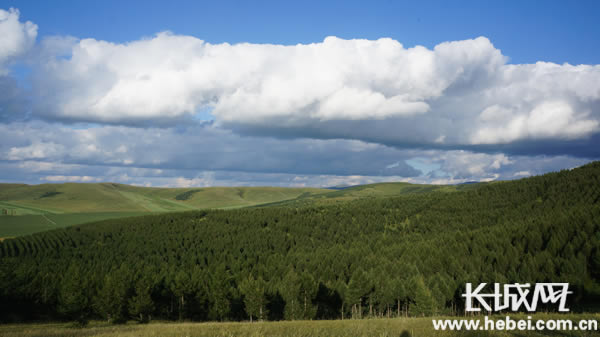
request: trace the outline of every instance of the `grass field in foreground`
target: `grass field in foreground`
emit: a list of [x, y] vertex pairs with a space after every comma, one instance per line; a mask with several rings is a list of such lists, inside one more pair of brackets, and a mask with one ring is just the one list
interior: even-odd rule
[[[69, 323], [29, 324], [16, 324], [0, 325], [0, 336], [30, 337], [37, 336], [53, 337], [62, 336], [93, 336], [116, 337], [151, 336], [180, 337], [236, 336], [245, 337], [272, 336], [309, 337], [362, 337], [373, 336], [422, 337], [485, 336], [600, 336], [598, 331], [449, 331], [435, 331], [432, 326], [432, 318], [395, 318], [389, 319], [342, 320], [326, 321], [302, 321], [223, 323], [173, 323], [155, 322], [148, 324], [138, 324], [134, 323], [119, 325], [111, 325], [101, 322], [93, 322], [86, 328], [75, 328]], [[533, 319], [569, 319], [576, 321], [583, 319], [600, 319], [600, 314], [572, 314], [568, 315], [546, 314], [536, 314]], [[525, 319], [527, 316], [511, 315], [511, 319]], [[495, 319], [503, 319], [505, 316], [495, 316]]]

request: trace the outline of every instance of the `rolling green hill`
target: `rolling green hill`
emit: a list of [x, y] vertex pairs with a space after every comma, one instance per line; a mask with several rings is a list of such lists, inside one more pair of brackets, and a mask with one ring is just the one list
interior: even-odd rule
[[33, 185], [17, 184], [0, 184], [0, 238], [13, 237], [93, 221], [154, 213], [217, 208], [236, 208], [291, 199], [329, 192], [329, 190], [312, 188], [244, 187], [178, 188], [152, 188], [110, 183], [66, 183]]
[[[452, 193], [406, 193], [401, 196], [366, 198], [328, 204], [310, 203], [303, 207], [289, 206], [152, 214], [144, 216], [106, 220], [5, 240], [0, 243], [0, 320], [13, 321], [52, 319], [86, 320], [92, 318], [121, 322], [130, 318], [145, 322], [149, 319], [186, 320], [247, 320], [251, 317], [273, 320], [326, 319], [404, 316], [463, 315], [464, 301], [462, 294], [466, 283], [533, 283], [568, 282], [573, 295], [568, 297], [567, 307], [574, 312], [598, 312], [600, 293], [600, 161], [579, 168], [514, 181], [456, 188], [465, 190]], [[556, 311], [553, 303], [546, 303], [537, 310]], [[382, 188], [368, 185], [347, 193]]]
[[30, 185], [0, 184], [0, 207], [15, 209], [18, 214], [76, 213], [93, 212], [164, 212], [211, 208], [228, 208], [241, 207], [295, 198], [301, 195], [308, 195], [329, 192], [329, 190], [310, 188], [247, 187], [175, 188], [156, 188], [142, 187], [111, 183], [90, 184], [86, 183], [67, 183], [63, 184], [52, 184]]
[[322, 205], [359, 199], [384, 197], [433, 192], [449, 192], [477, 188], [483, 184], [455, 185], [420, 185], [404, 183], [384, 183], [355, 186], [339, 190], [310, 188], [256, 187], [165, 188], [151, 188], [112, 183], [65, 183], [57, 184], [27, 185], [23, 184], [0, 184], [0, 209], [7, 215], [0, 215], [0, 238], [20, 236], [46, 230], [99, 220], [155, 213], [196, 210], [201, 209], [228, 209], [252, 206], [309, 205]]
[[312, 205], [326, 205], [346, 202], [354, 200], [391, 197], [405, 195], [421, 194], [435, 192], [440, 192], [444, 193], [462, 191], [466, 191], [480, 188], [488, 183], [458, 184], [460, 185], [437, 185], [415, 184], [395, 182], [393, 183], [381, 183], [353, 186], [341, 189], [333, 190], [327, 193], [312, 194], [308, 195], [302, 195], [296, 198], [258, 205], [255, 207], [288, 206], [294, 206], [298, 207]]

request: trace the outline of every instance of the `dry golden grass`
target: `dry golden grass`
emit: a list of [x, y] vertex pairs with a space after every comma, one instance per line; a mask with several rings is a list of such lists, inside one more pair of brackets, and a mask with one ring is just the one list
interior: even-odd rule
[[[93, 322], [86, 328], [74, 328], [71, 324], [65, 323], [35, 324], [18, 324], [0, 325], [0, 336], [31, 337], [37, 336], [52, 337], [58, 336], [83, 337], [91, 336], [114, 337], [154, 336], [167, 337], [231, 337], [235, 336], [248, 337], [273, 336], [308, 337], [344, 337], [349, 336], [364, 337], [368, 336], [385, 337], [422, 337], [485, 336], [600, 336], [599, 332], [563, 332], [497, 331], [493, 332], [485, 331], [435, 331], [432, 326], [431, 318], [401, 318], [397, 319], [380, 319], [320, 321], [307, 321], [220, 323], [189, 323], [155, 322], [148, 324], [138, 324], [132, 323], [120, 325], [110, 325], [100, 322]], [[600, 319], [599, 314], [559, 316], [537, 314], [534, 318], [543, 319], [556, 318], [577, 320], [585, 318]]]

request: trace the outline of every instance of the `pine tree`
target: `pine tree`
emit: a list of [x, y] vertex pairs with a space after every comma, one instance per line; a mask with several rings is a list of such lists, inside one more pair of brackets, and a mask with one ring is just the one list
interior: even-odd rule
[[305, 271], [300, 276], [300, 281], [299, 298], [302, 308], [302, 318], [306, 320], [314, 318], [316, 314], [317, 308], [313, 305], [313, 301], [317, 293], [318, 287], [312, 275]]
[[262, 321], [268, 314], [266, 307], [266, 294], [265, 296], [266, 283], [260, 276], [256, 279], [250, 275], [240, 283], [239, 288], [244, 297], [245, 309], [252, 323], [253, 316]]
[[177, 299], [178, 304], [178, 308], [179, 320], [181, 321], [184, 319], [185, 315], [186, 295], [187, 297], [192, 291], [193, 287], [190, 276], [186, 271], [180, 269], [176, 274], [172, 282], [171, 287], [173, 293]]
[[423, 277], [419, 274], [412, 279], [411, 283], [413, 284], [414, 298], [414, 304], [410, 308], [411, 315], [416, 316], [427, 316], [431, 315], [434, 311], [434, 300], [430, 291], [425, 284]]
[[70, 266], [64, 274], [60, 285], [58, 309], [61, 313], [70, 319], [74, 320], [80, 325], [87, 325], [89, 319], [91, 315], [91, 308], [90, 297], [91, 289], [89, 281], [84, 274], [84, 272], [79, 264], [73, 263]]
[[134, 317], [141, 323], [145, 323], [150, 321], [152, 312], [154, 311], [154, 303], [151, 296], [152, 290], [152, 286], [151, 282], [147, 276], [141, 278], [136, 282], [135, 289], [135, 293], [133, 297], [129, 300], [129, 313]]
[[229, 272], [222, 266], [210, 275], [208, 281], [209, 285], [207, 294], [201, 295], [200, 291], [205, 291], [202, 286], [198, 284], [197, 298], [201, 298], [202, 296], [206, 296], [210, 303], [210, 319], [221, 320], [226, 319], [230, 312], [230, 299], [229, 301], [231, 290], [231, 277]]
[[130, 281], [118, 270], [106, 274], [102, 287], [100, 288], [96, 297], [95, 305], [98, 312], [104, 316], [109, 323], [119, 323], [126, 320], [126, 312], [127, 296], [129, 284]]
[[292, 267], [284, 277], [280, 284], [280, 288], [279, 290], [282, 296], [286, 303], [285, 305], [284, 314], [285, 318], [289, 320], [293, 320], [301, 318], [302, 314], [301, 306], [299, 301], [301, 284], [300, 283], [300, 279]]
[[357, 268], [353, 274], [348, 284], [348, 302], [352, 305], [352, 309], [353, 317], [362, 318], [363, 311], [362, 306], [363, 301], [364, 297], [369, 293], [370, 287], [369, 282], [365, 273], [361, 268]]

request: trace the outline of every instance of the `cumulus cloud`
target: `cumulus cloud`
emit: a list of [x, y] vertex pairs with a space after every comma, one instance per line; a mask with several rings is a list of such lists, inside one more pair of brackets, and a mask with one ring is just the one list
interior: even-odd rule
[[[192, 115], [204, 106], [214, 108], [213, 113], [224, 121], [230, 120], [251, 122], [270, 117], [322, 120], [380, 118], [397, 115], [410, 115], [427, 112], [428, 106], [422, 99], [438, 96], [446, 85], [436, 80], [434, 53], [422, 47], [405, 49], [396, 41], [384, 38], [376, 41], [358, 40], [343, 40], [331, 37], [318, 44], [289, 46], [247, 44], [210, 44], [193, 37], [162, 33], [151, 39], [132, 42], [128, 44], [117, 44], [89, 39], [74, 41], [70, 59], [58, 58], [45, 63], [38, 78], [40, 87], [47, 88], [47, 83], [54, 83], [58, 86], [46, 96], [56, 98], [44, 107], [57, 117], [69, 119], [118, 123], [145, 120], [149, 118], [166, 119]], [[47, 48], [52, 48], [53, 43], [46, 43]]]
[[442, 163], [441, 170], [450, 174], [452, 178], [461, 179], [466, 179], [474, 177], [478, 177], [482, 181], [494, 180], [498, 178], [502, 167], [514, 163], [510, 158], [503, 154], [496, 154], [492, 155], [481, 153], [474, 153], [460, 150], [462, 151], [450, 151], [440, 155], [438, 158]]
[[56, 157], [57, 154], [62, 154], [66, 150], [64, 146], [51, 142], [36, 142], [23, 147], [11, 147], [6, 156], [10, 160], [17, 160], [40, 159], [44, 158], [46, 159]]
[[[81, 169], [81, 166], [77, 165], [69, 164], [65, 164], [54, 162], [45, 161], [25, 160], [18, 160], [18, 167], [25, 172], [31, 173], [46, 172], [71, 172], [78, 169]], [[43, 160], [48, 160], [48, 158], [43, 158]]]
[[244, 137], [212, 125], [194, 125], [187, 128], [138, 128], [118, 126], [100, 126], [92, 128], [76, 129], [43, 122], [16, 122], [0, 126], [0, 160], [27, 162], [58, 162], [64, 164], [87, 165], [124, 166], [159, 169], [174, 169], [204, 171], [216, 171], [223, 170], [245, 172], [313, 174], [402, 176], [406, 177], [420, 175], [419, 171], [405, 163], [407, 156], [405, 152], [385, 146], [352, 140], [327, 140], [307, 139], [285, 140], [257, 137]]
[[70, 44], [70, 57], [45, 58], [35, 73], [38, 102], [35, 112], [45, 117], [65, 120], [134, 125], [175, 124], [202, 111], [210, 110], [218, 125], [247, 134], [300, 137], [357, 139], [391, 145], [417, 145], [432, 148], [497, 144], [554, 139], [586, 139], [600, 131], [600, 66], [543, 63], [515, 65], [505, 63], [507, 58], [485, 37], [461, 41], [444, 42], [430, 49], [419, 46], [406, 49], [400, 42], [387, 38], [376, 40], [347, 40], [330, 37], [319, 43], [286, 46], [263, 44], [211, 44], [190, 36], [180, 36], [165, 32], [151, 38], [120, 44], [92, 39], [45, 41], [43, 50], [55, 48], [64, 52]]
[[51, 182], [97, 182], [102, 181], [98, 178], [87, 176], [67, 176], [55, 175], [53, 176], [46, 176], [40, 179], [41, 180]]
[[171, 186], [178, 187], [204, 187], [215, 186], [214, 173], [212, 172], [203, 172], [202, 177], [198, 177], [190, 178], [180, 177], [174, 178], [174, 182]]
[[512, 156], [500, 153], [489, 154], [460, 150], [433, 150], [399, 149], [378, 144], [354, 140], [283, 139], [240, 136], [230, 131], [208, 125], [185, 128], [140, 128], [117, 126], [100, 126], [84, 129], [73, 128], [42, 122], [29, 121], [0, 125], [0, 169], [3, 181], [37, 182], [42, 181], [82, 181], [87, 175], [87, 181], [108, 181], [142, 185], [187, 187], [196, 186], [266, 185], [287, 186], [326, 186], [351, 185], [389, 181], [438, 184], [511, 179], [529, 174], [533, 175], [564, 168], [582, 165], [589, 160], [570, 156]]
[[[600, 66], [546, 63], [508, 64], [506, 56], [485, 37], [442, 43], [430, 49], [420, 46], [406, 48], [398, 41], [388, 38], [373, 40], [327, 38], [318, 43], [293, 45], [208, 43], [197, 38], [164, 32], [152, 37], [124, 43], [60, 36], [46, 37], [36, 45], [37, 25], [20, 21], [18, 9], [0, 10], [0, 167], [3, 179], [11, 181], [110, 181], [158, 186], [252, 185], [328, 186], [390, 181], [422, 183], [454, 183], [509, 179], [577, 166], [600, 156]], [[26, 58], [32, 72], [28, 79], [11, 77], [11, 66]]]
[[0, 8], [0, 75], [6, 75], [8, 72], [7, 66], [23, 55], [34, 46], [37, 33], [37, 26], [30, 21], [22, 22], [19, 19], [20, 14], [18, 10], [12, 8], [7, 11]]
[[542, 174], [553, 171], [580, 166], [587, 163], [589, 159], [563, 155], [548, 156], [544, 155], [536, 156], [509, 156], [501, 153], [489, 154], [460, 150], [451, 151], [424, 151], [417, 153], [419, 156], [409, 161], [412, 165], [431, 168], [423, 176], [407, 178], [412, 182], [440, 184], [452, 184], [477, 181], [507, 180]]
[[18, 10], [12, 8], [8, 10], [0, 9], [0, 122], [13, 121], [23, 117], [28, 110], [28, 100], [25, 94], [18, 84], [17, 80], [10, 74], [10, 67], [14, 64], [26, 57], [27, 53], [34, 47], [37, 34], [37, 26], [31, 22], [22, 22], [19, 20], [20, 14]]

